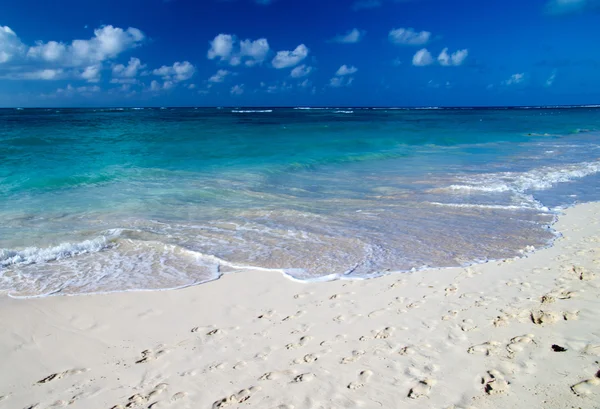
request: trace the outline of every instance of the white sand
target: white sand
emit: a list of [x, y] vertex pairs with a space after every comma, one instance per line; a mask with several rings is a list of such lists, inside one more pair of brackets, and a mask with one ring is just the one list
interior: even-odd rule
[[[552, 247], [525, 258], [463, 268], [444, 269], [389, 276], [372, 280], [301, 284], [274, 273], [248, 272], [228, 275], [215, 282], [183, 290], [21, 300], [0, 297], [0, 397], [0, 408], [192, 408], [235, 407], [254, 408], [600, 408], [600, 248], [600, 204], [585, 204], [569, 210], [555, 227], [566, 236]], [[553, 352], [553, 344], [566, 348], [565, 352]]]

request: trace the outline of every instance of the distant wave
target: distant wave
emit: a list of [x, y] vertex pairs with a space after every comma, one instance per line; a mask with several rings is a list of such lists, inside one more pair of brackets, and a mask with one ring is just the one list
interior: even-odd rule
[[120, 235], [120, 230], [113, 230], [104, 235], [93, 239], [75, 243], [62, 243], [56, 246], [45, 248], [31, 247], [20, 250], [0, 249], [0, 267], [7, 267], [15, 265], [21, 265], [34, 264], [65, 259], [88, 253], [93, 253], [101, 251], [111, 246], [111, 240]]
[[353, 114], [354, 112], [354, 111], [338, 110], [333, 112], [336, 113], [349, 114]]
[[270, 109], [266, 109], [268, 110], [233, 110], [230, 112], [235, 113], [270, 113], [274, 111]]
[[516, 173], [510, 172], [483, 174], [473, 177], [463, 178], [464, 184], [456, 184], [448, 187], [452, 190], [460, 190], [490, 192], [502, 192], [513, 191], [522, 193], [529, 190], [548, 190], [556, 184], [566, 182], [600, 172], [600, 162], [596, 162], [586, 162], [560, 166], [551, 166], [538, 168], [522, 173]]

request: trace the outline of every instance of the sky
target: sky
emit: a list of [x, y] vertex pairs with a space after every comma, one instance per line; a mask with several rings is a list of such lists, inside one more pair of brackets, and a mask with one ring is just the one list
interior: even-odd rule
[[183, 106], [484, 106], [600, 104], [600, 0], [135, 0], [82, 1], [78, 0], [4, 0], [0, 11], [0, 107]]

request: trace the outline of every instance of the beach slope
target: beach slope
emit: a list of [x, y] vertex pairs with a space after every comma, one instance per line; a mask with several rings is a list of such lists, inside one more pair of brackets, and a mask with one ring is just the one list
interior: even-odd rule
[[387, 276], [371, 280], [299, 283], [272, 272], [244, 272], [224, 275], [220, 280], [182, 290], [31, 299], [0, 298], [0, 408], [267, 408], [554, 408], [597, 408], [600, 396], [600, 204], [592, 203], [569, 208], [554, 227], [563, 235], [553, 246], [518, 259], [491, 262], [466, 268], [437, 269]]

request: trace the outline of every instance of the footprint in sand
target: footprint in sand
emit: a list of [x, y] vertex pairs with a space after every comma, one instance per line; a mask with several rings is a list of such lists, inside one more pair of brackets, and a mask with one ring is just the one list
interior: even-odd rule
[[461, 330], [464, 332], [468, 332], [474, 330], [478, 328], [471, 319], [464, 319], [460, 325]]
[[304, 298], [313, 294], [312, 292], [307, 292], [303, 293], [299, 293], [293, 296], [294, 299], [300, 299]]
[[563, 318], [565, 321], [574, 320], [578, 320], [579, 318], [579, 311], [577, 310], [573, 311], [567, 311], [563, 312]]
[[308, 354], [304, 356], [305, 357], [294, 359], [296, 360], [292, 361], [292, 365], [306, 363], [312, 363], [317, 361], [318, 360], [318, 356], [314, 354]]
[[508, 352], [512, 354], [523, 351], [526, 345], [530, 344], [534, 339], [534, 334], [526, 334], [526, 335], [514, 337], [510, 341], [506, 348]]
[[428, 396], [430, 393], [433, 386], [435, 385], [436, 381], [432, 379], [426, 379], [419, 382], [418, 384], [411, 388], [407, 396], [412, 399], [416, 399]]
[[453, 284], [451, 285], [445, 289], [445, 296], [447, 297], [453, 295], [454, 295], [457, 293], [458, 289], [457, 285]]
[[578, 396], [585, 396], [598, 393], [600, 392], [600, 371], [597, 371], [594, 378], [583, 381], [571, 386], [571, 390]]
[[387, 327], [383, 329], [378, 331], [373, 331], [373, 335], [371, 336], [362, 336], [358, 339], [362, 341], [367, 341], [373, 339], [386, 339], [392, 336], [395, 331], [395, 327]]
[[[146, 405], [149, 401], [153, 400], [167, 389], [168, 385], [165, 383], [161, 383], [156, 386], [153, 390], [146, 395], [138, 394], [133, 395], [128, 398], [128, 402], [124, 405], [115, 405], [110, 409], [118, 409], [133, 408], [138, 407], [142, 405]], [[152, 408], [159, 408], [158, 402], [154, 402], [147, 407]]]
[[67, 376], [74, 375], [82, 373], [89, 371], [88, 367], [83, 369], [74, 369], [52, 374], [38, 381], [37, 380], [37, 384], [43, 384], [56, 380], [58, 380]]
[[557, 313], [553, 312], [538, 310], [540, 311], [532, 311], [530, 316], [533, 323], [537, 325], [552, 324], [559, 320], [560, 317]]
[[137, 364], [146, 363], [155, 360], [169, 352], [169, 350], [161, 346], [159, 346], [156, 351], [150, 350], [145, 350], [141, 352], [141, 355], [143, 357], [135, 362]]
[[510, 322], [510, 317], [506, 315], [498, 315], [493, 321], [494, 328], [495, 327], [499, 327], [508, 326]]
[[352, 382], [346, 387], [349, 389], [354, 390], [362, 388], [367, 383], [369, 379], [373, 374], [374, 373], [370, 370], [364, 370], [360, 372], [358, 377], [358, 381]]
[[384, 308], [383, 309], [375, 310], [368, 314], [368, 318], [372, 318], [380, 316], [386, 313], [390, 309]]
[[349, 364], [355, 362], [361, 358], [366, 352], [363, 350], [355, 350], [353, 351], [352, 352], [352, 356], [342, 358], [340, 362], [342, 364]]
[[295, 377], [292, 382], [293, 383], [298, 383], [309, 382], [315, 379], [315, 375], [311, 373], [305, 373]]
[[292, 343], [288, 344], [285, 346], [288, 350], [300, 348], [304, 346], [310, 341], [314, 338], [311, 336], [304, 336], [299, 339], [298, 343]]
[[508, 392], [509, 387], [510, 383], [504, 379], [503, 374], [496, 370], [490, 370], [482, 379], [481, 383], [484, 385], [484, 391], [489, 395], [494, 395]]
[[572, 266], [572, 271], [580, 281], [584, 281], [591, 280], [595, 278], [595, 275], [592, 273], [587, 271], [584, 267], [580, 266]]
[[487, 356], [496, 355], [498, 352], [501, 343], [496, 341], [489, 341], [482, 344], [472, 346], [466, 351], [470, 354], [479, 354]]
[[283, 377], [287, 377], [295, 375], [297, 372], [293, 370], [288, 370], [284, 371], [268, 372], [264, 374], [257, 380], [264, 381], [271, 381], [280, 379]]
[[250, 399], [252, 395], [261, 389], [260, 387], [249, 387], [251, 388], [241, 390], [237, 393], [218, 400], [213, 403], [212, 408], [214, 409], [226, 407], [232, 405], [236, 405], [244, 402]]
[[208, 366], [207, 371], [211, 371], [220, 370], [224, 369], [226, 365], [225, 363], [216, 363]]
[[448, 321], [454, 319], [458, 315], [458, 311], [454, 310], [452, 310], [447, 312], [449, 313], [441, 317], [441, 320], [444, 321]]
[[281, 320], [283, 321], [289, 321], [300, 317], [306, 313], [306, 311], [300, 310], [301, 311], [297, 311], [295, 314], [287, 316], [286, 317]]

